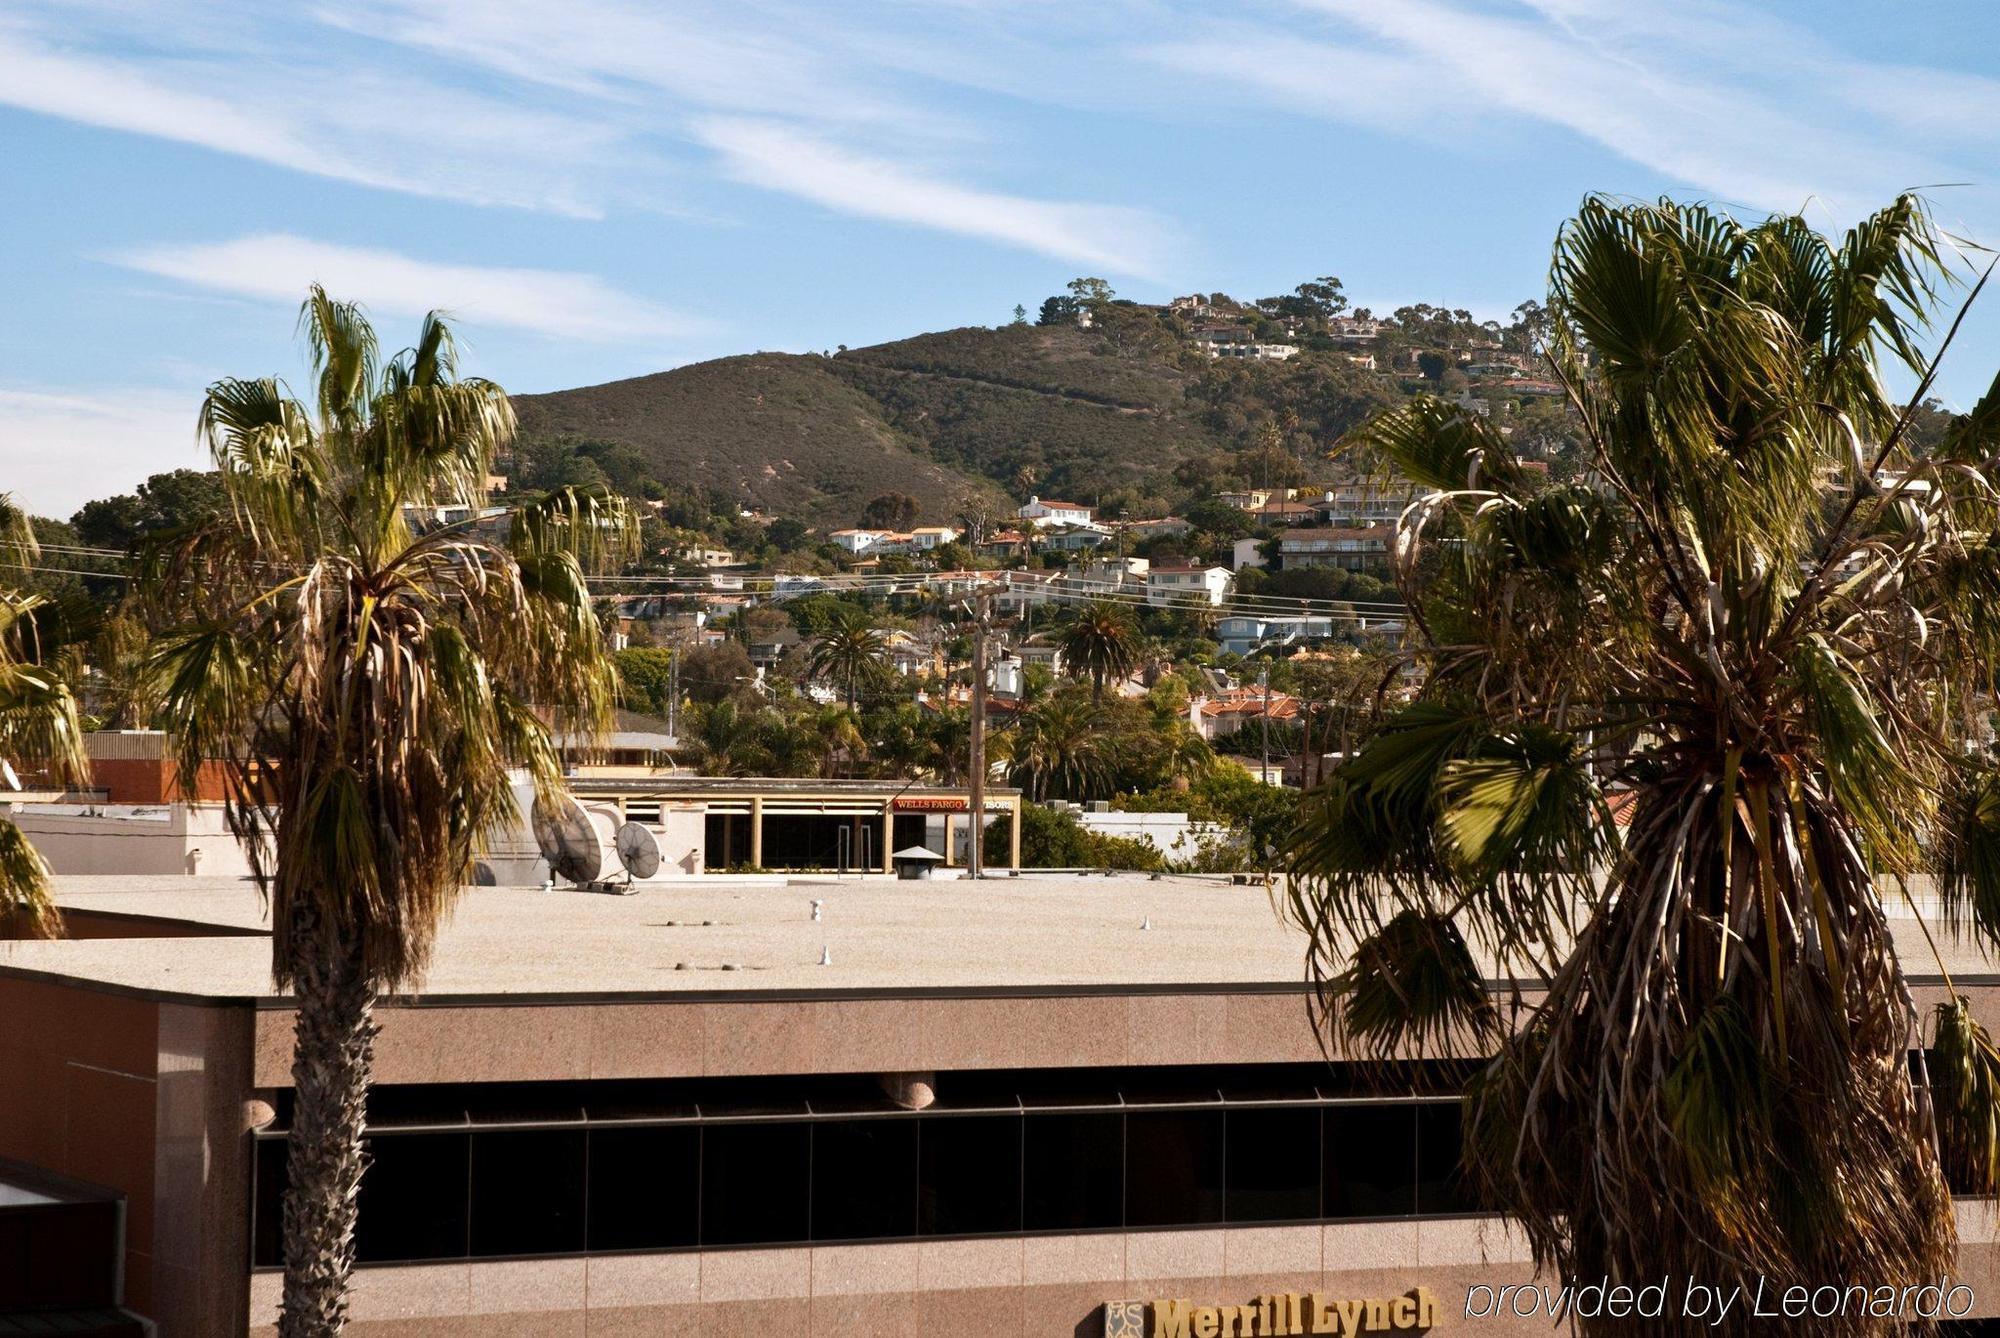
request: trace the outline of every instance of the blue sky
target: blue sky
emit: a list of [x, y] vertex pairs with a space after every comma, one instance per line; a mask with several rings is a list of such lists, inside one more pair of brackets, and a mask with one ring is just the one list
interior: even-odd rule
[[[1749, 213], [1803, 208], [1826, 228], [1843, 227], [1902, 187], [1927, 186], [1942, 222], [1970, 239], [2000, 245], [2000, 19], [1989, 3], [1650, 3], [1646, 0], [878, 0], [874, 3], [372, 0], [274, 5], [215, 0], [0, 0], [0, 488], [51, 515], [197, 458], [191, 427], [202, 387], [219, 375], [299, 374], [291, 317], [309, 280], [366, 303], [393, 348], [430, 305], [457, 313], [475, 371], [525, 392], [610, 380], [726, 353], [853, 346], [954, 325], [999, 323], [1084, 273], [1147, 301], [1197, 289], [1256, 297], [1332, 272], [1363, 306], [1427, 300], [1498, 316], [1540, 291], [1553, 230], [1586, 191], [1712, 199]], [[2000, 291], [1972, 315], [1940, 385], [1947, 402], [1969, 403], [2000, 364]]]

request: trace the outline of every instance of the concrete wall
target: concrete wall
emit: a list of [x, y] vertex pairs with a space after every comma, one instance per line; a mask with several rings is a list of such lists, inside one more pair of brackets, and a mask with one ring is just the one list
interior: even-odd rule
[[173, 803], [154, 806], [102, 805], [15, 805], [11, 816], [57, 874], [196, 874], [246, 877], [251, 869], [239, 845], [225, 827], [222, 805]]

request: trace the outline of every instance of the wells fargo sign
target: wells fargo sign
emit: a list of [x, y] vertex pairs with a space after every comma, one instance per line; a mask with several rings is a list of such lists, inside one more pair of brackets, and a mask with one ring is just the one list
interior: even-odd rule
[[1424, 1333], [1435, 1327], [1437, 1312], [1436, 1298], [1425, 1288], [1419, 1286], [1402, 1295], [1382, 1298], [1338, 1298], [1319, 1293], [1263, 1295], [1248, 1303], [1229, 1305], [1197, 1305], [1181, 1299], [1106, 1302], [1104, 1338], [1285, 1338], [1292, 1335], [1354, 1335], [1395, 1332]]
[[[894, 809], [899, 812], [936, 812], [961, 813], [969, 811], [969, 800], [963, 797], [935, 796], [905, 796], [894, 800]], [[1011, 807], [1003, 801], [988, 799], [985, 804], [987, 812], [1006, 812]]]

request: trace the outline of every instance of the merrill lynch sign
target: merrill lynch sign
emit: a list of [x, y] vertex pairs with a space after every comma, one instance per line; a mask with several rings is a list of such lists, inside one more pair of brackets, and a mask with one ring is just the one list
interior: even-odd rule
[[1319, 1293], [1267, 1295], [1244, 1304], [1203, 1306], [1181, 1299], [1108, 1301], [1105, 1306], [1104, 1338], [1286, 1338], [1291, 1335], [1354, 1335], [1402, 1331], [1422, 1334], [1436, 1324], [1437, 1303], [1427, 1288], [1418, 1287], [1401, 1296], [1368, 1299], [1334, 1298]]

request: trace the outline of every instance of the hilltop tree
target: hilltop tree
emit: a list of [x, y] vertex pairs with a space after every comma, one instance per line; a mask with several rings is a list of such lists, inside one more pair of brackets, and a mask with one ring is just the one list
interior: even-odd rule
[[1106, 280], [1095, 277], [1080, 277], [1069, 282], [1066, 286], [1071, 299], [1079, 309], [1094, 310], [1110, 303], [1115, 298], [1115, 292]]
[[1027, 312], [1025, 306], [1017, 303], [1013, 310], [1010, 324], [1014, 326], [1022, 326], [1027, 324]]
[[1039, 310], [1036, 325], [1046, 327], [1075, 325], [1080, 308], [1075, 299], [1067, 296], [1052, 296], [1044, 300]]
[[[2000, 647], [2000, 380], [1927, 459], [1914, 456], [1879, 365], [1891, 358], [1927, 387], [1934, 368], [1916, 346], [1937, 299], [1945, 243], [1916, 199], [1904, 196], [1833, 243], [1792, 215], [1749, 226], [1702, 207], [1589, 200], [1556, 241], [1549, 305], [1552, 367], [1577, 411], [1599, 487], [1541, 487], [1491, 423], [1429, 398], [1382, 416], [1362, 437], [1436, 496], [1401, 521], [1399, 575], [1428, 673], [1416, 702], [1391, 714], [1313, 797], [1292, 852], [1291, 910], [1315, 937], [1311, 965], [1347, 1053], [1380, 1057], [1490, 1053], [1465, 1094], [1465, 1155], [1479, 1186], [1523, 1227], [1539, 1268], [1552, 1278], [1698, 1276], [1719, 1284], [1915, 1286], [1953, 1269], [1956, 1230], [1945, 1165], [1967, 1192], [1992, 1193], [2000, 1166], [2000, 1053], [1949, 981], [1925, 1031], [1883, 907], [1886, 888], [1934, 877], [1947, 924], [2000, 944], [2000, 771], [1987, 721]], [[1901, 1327], [1870, 1318], [1749, 1318], [1729, 1332], [1878, 1335]], [[1712, 1333], [1709, 1320], [1670, 1314], [1644, 1322], [1648, 1334]], [[1634, 1333], [1616, 1322], [1584, 1320], [1585, 1333]], [[1544, 994], [1489, 990], [1495, 974]]]
[[291, 1338], [340, 1334], [346, 1320], [377, 993], [421, 980], [436, 936], [484, 843], [519, 823], [511, 788], [515, 768], [525, 768], [544, 797], [563, 793], [556, 733], [602, 730], [617, 686], [586, 584], [586, 563], [623, 549], [633, 529], [611, 499], [567, 490], [514, 512], [505, 542], [446, 526], [413, 536], [403, 517], [409, 503], [482, 504], [493, 454], [512, 437], [514, 414], [499, 385], [458, 376], [453, 336], [435, 313], [423, 321], [416, 346], [384, 362], [362, 312], [314, 288], [301, 313], [316, 393], [311, 407], [290, 397], [276, 378], [222, 380], [210, 388], [198, 418], [229, 503], [207, 526], [164, 535], [143, 550], [140, 587], [162, 632], [149, 659], [182, 789], [192, 793], [198, 772], [220, 763], [228, 779], [227, 818], [269, 902], [273, 980], [295, 998], [294, 1109], [282, 1219], [284, 1280], [277, 1332]]

